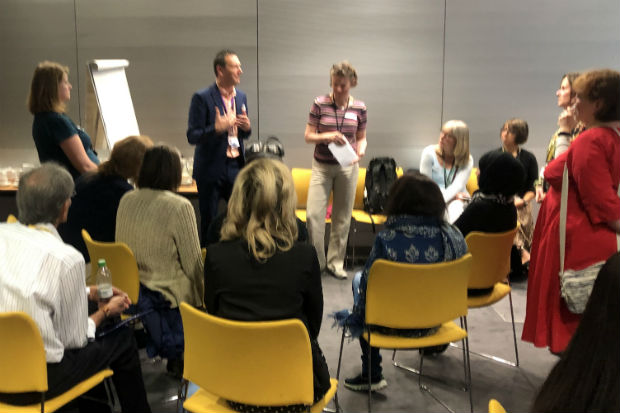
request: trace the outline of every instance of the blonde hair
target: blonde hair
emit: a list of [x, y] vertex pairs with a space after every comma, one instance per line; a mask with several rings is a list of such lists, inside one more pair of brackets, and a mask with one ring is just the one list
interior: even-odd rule
[[[454, 167], [460, 167], [465, 166], [469, 161], [470, 152], [469, 151], [469, 129], [465, 122], [458, 120], [449, 120], [443, 124], [441, 130], [447, 130], [449, 134], [456, 138], [456, 144], [454, 150]], [[439, 156], [443, 157], [444, 155], [441, 147], [437, 144], [435, 151]]]
[[28, 108], [31, 114], [35, 114], [43, 112], [55, 112], [62, 113], [65, 109], [64, 103], [60, 101], [58, 94], [58, 87], [64, 76], [69, 74], [69, 68], [58, 63], [49, 61], [43, 61], [37, 65], [32, 78], [30, 91], [27, 101]]
[[260, 262], [264, 262], [278, 251], [286, 251], [291, 249], [298, 235], [295, 211], [297, 198], [290, 170], [280, 161], [269, 159], [258, 159], [244, 167], [236, 178], [228, 205], [227, 216], [224, 221], [221, 232], [221, 237], [223, 241], [239, 238], [247, 240], [249, 252]]
[[358, 79], [356, 71], [354, 67], [346, 60], [344, 61], [334, 64], [330, 70], [330, 86], [332, 86], [332, 79], [334, 76], [343, 77], [347, 78], [350, 82], [351, 87], [356, 87]]

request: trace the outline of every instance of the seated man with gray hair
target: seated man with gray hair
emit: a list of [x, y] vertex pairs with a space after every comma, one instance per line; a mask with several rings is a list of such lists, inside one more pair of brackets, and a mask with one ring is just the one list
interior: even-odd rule
[[[87, 300], [97, 301], [97, 286], [85, 287], [85, 260], [77, 250], [62, 241], [56, 229], [58, 225], [66, 220], [74, 185], [71, 175], [58, 164], [46, 163], [40, 167], [29, 171], [20, 178], [17, 195], [18, 223], [0, 223], [0, 312], [24, 311], [32, 318], [40, 330], [46, 352], [48, 383], [46, 398], [53, 398], [104, 368], [110, 367], [115, 373], [112, 377], [123, 412], [150, 412], [143, 381], [138, 353], [131, 329], [122, 328], [94, 341], [95, 330], [106, 318], [118, 316], [129, 306], [130, 300], [124, 292], [114, 289], [114, 296], [106, 303], [99, 303], [98, 310], [89, 316]], [[40, 393], [24, 393], [12, 394], [0, 393], [0, 400], [10, 404], [22, 405], [39, 403]], [[87, 411], [93, 411], [93, 406], [89, 406]], [[80, 410], [86, 409], [80, 404]]]

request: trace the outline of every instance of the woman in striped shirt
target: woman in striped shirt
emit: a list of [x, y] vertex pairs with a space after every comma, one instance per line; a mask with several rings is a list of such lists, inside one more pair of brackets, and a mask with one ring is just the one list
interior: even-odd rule
[[[347, 274], [343, 267], [350, 222], [358, 176], [358, 160], [364, 156], [367, 144], [366, 139], [366, 131], [367, 111], [364, 102], [353, 98], [348, 91], [357, 85], [357, 73], [350, 63], [344, 61], [333, 65], [330, 71], [330, 79], [331, 93], [317, 97], [312, 106], [305, 132], [305, 139], [307, 143], [315, 145], [314, 158], [312, 164], [312, 175], [308, 192], [307, 211], [307, 222], [310, 241], [316, 249], [321, 270], [325, 270], [337, 278], [345, 279]], [[356, 159], [351, 165], [341, 166], [328, 148], [329, 143], [344, 145], [348, 142], [356, 153]], [[332, 189], [333, 193], [332, 223], [327, 257], [325, 256], [324, 241], [326, 211]]]

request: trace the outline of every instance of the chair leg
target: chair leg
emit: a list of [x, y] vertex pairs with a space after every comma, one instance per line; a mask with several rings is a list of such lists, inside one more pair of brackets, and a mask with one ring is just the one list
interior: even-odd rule
[[[341, 365], [341, 361], [343, 349], [344, 340], [346, 331], [346, 327], [343, 327], [343, 329], [341, 337], [340, 349], [338, 362], [337, 371], [337, 375], [336, 380], [337, 378], [338, 383], [340, 383], [340, 378], [339, 380]], [[338, 391], [336, 391], [334, 398], [335, 408], [336, 406], [336, 412], [340, 412], [342, 411], [339, 404], [338, 397]]]
[[370, 344], [371, 340], [371, 336], [370, 329], [368, 329], [368, 353], [367, 357], [368, 369], [367, 376], [368, 374], [368, 413], [371, 413], [371, 379], [372, 375], [371, 356]]
[[[473, 399], [471, 379], [471, 370], [470, 357], [468, 337], [467, 335], [464, 340], [464, 347], [467, 351], [464, 351], [465, 358], [464, 359], [464, 363], [467, 367], [467, 386], [469, 390], [470, 408], [470, 412], [473, 413]], [[467, 331], [467, 321], [466, 316], [462, 318], [465, 326], [465, 330]]]
[[420, 355], [419, 369], [420, 373], [418, 376], [418, 382], [420, 390], [427, 393], [451, 413], [455, 413], [456, 412], [452, 409], [434, 394], [428, 386], [422, 383], [421, 379], [422, 379], [423, 364], [424, 356], [423, 351]]
[[[421, 371], [413, 367], [407, 366], [396, 361], [395, 362], [395, 358], [396, 350], [393, 351], [392, 360], [393, 366], [410, 372], [419, 376], [422, 375]], [[437, 377], [431, 376], [426, 375], [425, 378], [439, 383], [446, 386], [454, 388], [454, 386], [445, 380]], [[467, 391], [466, 386], [458, 387], [457, 388], [462, 391]]]
[[[465, 385], [465, 389], [469, 389], [469, 385], [467, 381], [467, 367], [464, 362], [464, 379], [466, 384]], [[464, 317], [460, 317], [460, 324], [461, 328], [463, 328], [467, 331], [466, 327], [465, 329], [464, 326]], [[463, 358], [464, 361], [466, 356], [466, 351], [465, 346], [462, 346]]]
[[104, 381], [104, 387], [106, 391], [106, 394], [108, 403], [107, 403], [109, 407], [111, 412], [114, 411], [114, 400], [110, 386], [110, 380], [111, 379], [107, 378]]
[[355, 219], [353, 219], [353, 234], [352, 253], [352, 260], [351, 267], [352, 269], [355, 265], [355, 249], [356, 245], [357, 227], [357, 220]]
[[[509, 293], [510, 305], [512, 322], [513, 332], [513, 336], [515, 348], [516, 362], [513, 362], [494, 355], [484, 353], [480, 353], [473, 351], [469, 350], [469, 353], [472, 354], [495, 361], [496, 362], [508, 365], [514, 367], [519, 367], [518, 351], [517, 347], [516, 332], [514, 320], [514, 315], [512, 302], [511, 293]], [[457, 345], [451, 342], [450, 346], [457, 348], [461, 348]], [[461, 327], [463, 326], [461, 323]]]
[[511, 317], [513, 333], [514, 344], [515, 348], [516, 366], [517, 368], [519, 365], [519, 361], [518, 350], [516, 334], [515, 323], [514, 317], [513, 304], [511, 292], [509, 292], [509, 299], [510, 303]]

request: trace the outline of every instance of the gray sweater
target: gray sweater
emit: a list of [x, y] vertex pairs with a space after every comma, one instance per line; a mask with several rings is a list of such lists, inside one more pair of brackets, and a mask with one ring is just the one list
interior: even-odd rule
[[204, 291], [203, 265], [194, 210], [191, 204], [186, 198], [166, 190], [137, 189], [124, 195], [119, 204], [116, 223], [116, 240], [127, 244], [133, 252], [137, 261], [141, 283], [149, 289], [162, 293], [166, 299], [170, 301], [172, 309], [177, 307], [183, 300], [194, 306], [203, 306]]

